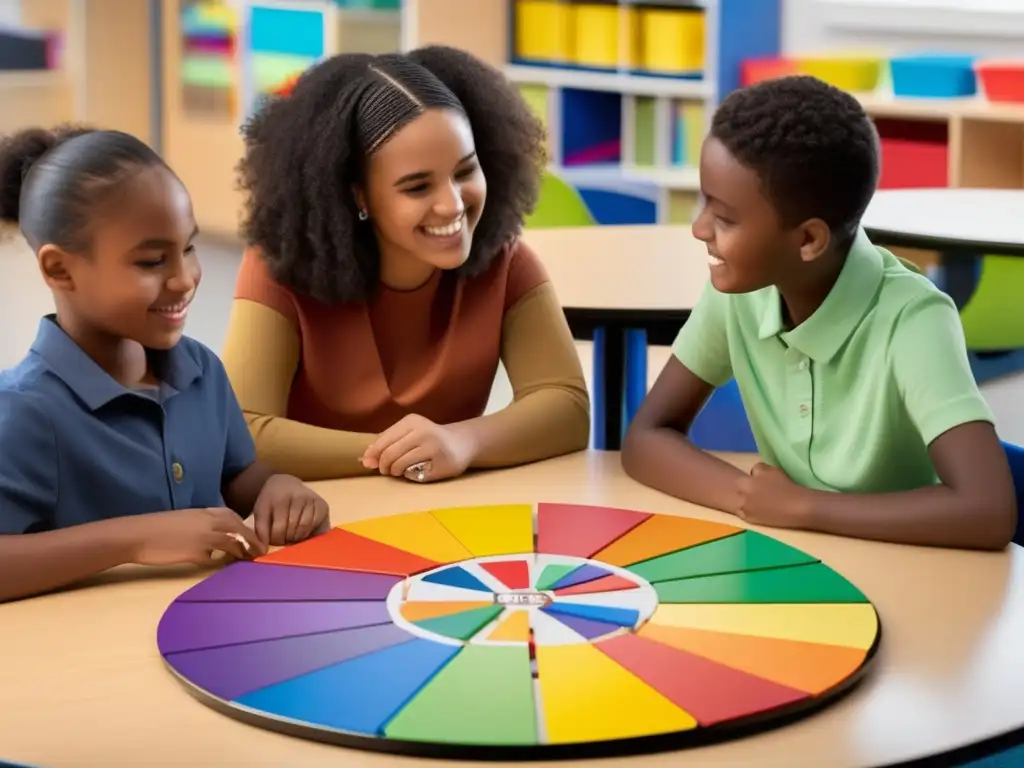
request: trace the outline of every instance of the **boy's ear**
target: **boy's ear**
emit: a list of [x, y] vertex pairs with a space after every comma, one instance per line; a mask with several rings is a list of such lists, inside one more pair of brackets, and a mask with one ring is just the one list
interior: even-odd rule
[[75, 285], [70, 268], [70, 263], [75, 257], [57, 246], [49, 243], [41, 247], [37, 255], [37, 262], [41, 273], [45, 282], [52, 290], [68, 292], [75, 290]]
[[801, 258], [804, 262], [812, 262], [827, 252], [831, 239], [830, 227], [821, 219], [810, 219], [802, 224], [800, 228], [801, 234], [800, 250]]

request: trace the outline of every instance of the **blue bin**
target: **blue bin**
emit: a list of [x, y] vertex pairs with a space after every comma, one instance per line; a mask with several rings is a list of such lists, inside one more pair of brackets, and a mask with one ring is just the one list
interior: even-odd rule
[[977, 78], [974, 69], [974, 64], [977, 57], [959, 54], [919, 54], [893, 58], [890, 63], [892, 80], [893, 94], [898, 97], [951, 98], [974, 96], [977, 92]]

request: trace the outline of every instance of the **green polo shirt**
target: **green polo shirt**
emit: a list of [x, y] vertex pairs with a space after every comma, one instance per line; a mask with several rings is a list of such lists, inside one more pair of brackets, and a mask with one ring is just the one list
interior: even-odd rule
[[976, 421], [993, 422], [993, 415], [980, 393], [969, 366], [961, 323], [954, 302], [923, 276], [907, 268], [891, 252], [875, 246], [861, 230], [831, 293], [811, 318], [790, 331], [783, 327], [781, 296], [775, 286], [745, 294], [721, 294], [710, 283], [674, 342], [673, 355], [697, 376], [716, 387], [735, 377], [762, 460], [784, 470], [796, 483], [817, 489], [865, 493], [907, 490], [939, 482], [927, 449], [933, 440], [956, 425]]

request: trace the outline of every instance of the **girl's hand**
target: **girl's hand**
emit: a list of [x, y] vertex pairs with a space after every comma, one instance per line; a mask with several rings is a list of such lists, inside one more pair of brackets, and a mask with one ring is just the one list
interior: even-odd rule
[[471, 463], [474, 452], [473, 440], [459, 426], [444, 426], [436, 424], [421, 416], [413, 414], [405, 417], [381, 434], [365, 452], [361, 462], [367, 469], [379, 469], [381, 474], [396, 477], [406, 476], [421, 483], [445, 479], [461, 475]]
[[138, 564], [156, 566], [187, 564], [208, 564], [218, 550], [235, 559], [249, 559], [267, 553], [267, 548], [234, 511], [226, 508], [198, 508], [154, 513], [124, 518], [124, 530], [131, 547], [131, 561]]
[[295, 476], [276, 473], [267, 479], [257, 499], [253, 512], [255, 532], [263, 543], [275, 546], [281, 546], [302, 541], [315, 534], [324, 532], [329, 524], [329, 508], [326, 501]]

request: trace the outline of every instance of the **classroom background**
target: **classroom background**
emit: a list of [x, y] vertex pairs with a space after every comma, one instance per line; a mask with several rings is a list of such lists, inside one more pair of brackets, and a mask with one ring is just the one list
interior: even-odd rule
[[[187, 330], [217, 350], [221, 342], [240, 253], [236, 235], [239, 200], [233, 168], [242, 150], [239, 126], [261, 100], [317, 60], [339, 51], [384, 52], [433, 42], [460, 46], [505, 70], [549, 127], [551, 163], [538, 209], [528, 224], [540, 246], [573, 252], [587, 242], [583, 228], [604, 227], [593, 258], [569, 261], [565, 253], [546, 253], [567, 308], [595, 400], [595, 447], [611, 447], [668, 355], [668, 345], [694, 294], [690, 273], [705, 281], [702, 253], [687, 232], [698, 191], [697, 154], [715, 104], [735, 87], [784, 72], [810, 72], [858, 95], [878, 124], [883, 148], [882, 191], [1024, 190], [1024, 67], [1008, 62], [1024, 33], [1024, 9], [1014, 0], [376, 0], [0, 0], [0, 131], [73, 119], [132, 132], [158, 148], [189, 186], [206, 240], [203, 255], [206, 277]], [[969, 229], [1007, 232], [1022, 251], [1024, 206], [1014, 195], [993, 206], [983, 196], [968, 201], [905, 197], [877, 215], [915, 220], [917, 240], [891, 232], [893, 249], [947, 284], [953, 276], [973, 365], [1006, 441], [1024, 443], [1024, 412], [1016, 406], [1024, 392], [1024, 318], [1015, 295], [1024, 282], [1024, 263], [1013, 249], [965, 254], [960, 233], [929, 230], [958, 220]], [[0, 265], [1, 366], [15, 363], [32, 340], [37, 316], [51, 305], [23, 243], [6, 243]], [[500, 370], [490, 408], [504, 406], [512, 394]], [[700, 264], [667, 274], [665, 263], [691, 255]], [[664, 253], [671, 243], [684, 243], [679, 254]]]
[[[875, 120], [882, 140], [883, 175], [865, 224], [876, 240], [910, 261], [950, 292], [960, 309], [973, 370], [995, 413], [1002, 440], [1024, 445], [1024, 315], [1019, 298], [1024, 284], [1024, 0], [276, 0], [0, 0], [0, 132], [73, 120], [134, 133], [158, 149], [190, 188], [200, 226], [204, 283], [192, 308], [187, 332], [218, 351], [222, 343], [241, 255], [234, 167], [243, 150], [238, 128], [265, 95], [285, 86], [312, 63], [341, 51], [387, 52], [438, 42], [464, 48], [505, 71], [547, 126], [551, 159], [538, 208], [527, 224], [527, 237], [548, 266], [571, 324], [594, 400], [594, 448], [616, 448], [630, 416], [668, 357], [668, 347], [708, 277], [704, 247], [688, 231], [698, 197], [697, 156], [713, 110], [722, 97], [744, 84], [790, 72], [812, 73], [856, 95]], [[24, 355], [52, 302], [26, 244], [16, 237], [0, 242], [0, 367], [12, 365]], [[736, 392], [728, 387], [703, 412], [695, 434], [707, 448], [731, 451], [751, 448]], [[499, 371], [489, 409], [502, 408], [512, 398], [507, 378]], [[987, 765], [1024, 765], [1024, 755], [1007, 753]]]

